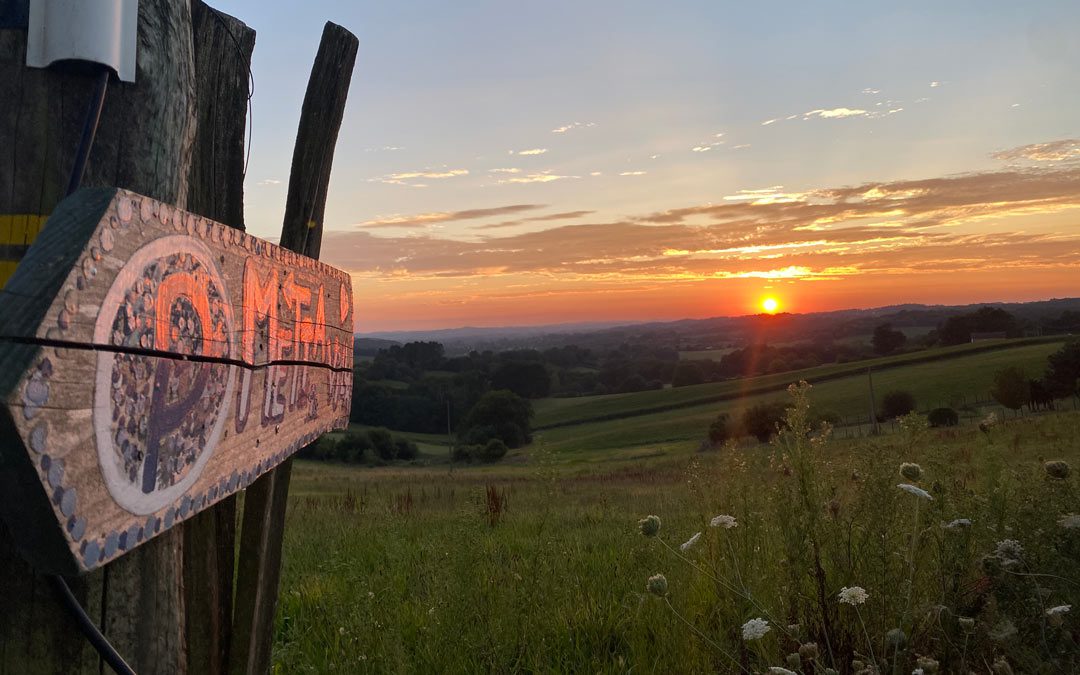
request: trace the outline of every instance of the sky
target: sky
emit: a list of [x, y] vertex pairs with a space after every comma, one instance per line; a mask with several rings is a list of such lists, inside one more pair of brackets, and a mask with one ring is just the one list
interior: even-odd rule
[[256, 29], [252, 139], [245, 198], [249, 232], [275, 241], [279, 233], [300, 106], [324, 21], [339, 23], [359, 36], [359, 53], [335, 157], [324, 226], [323, 259], [352, 275], [358, 331], [694, 318], [759, 312], [763, 297], [776, 297], [783, 311], [804, 312], [916, 302], [934, 304], [1030, 300], [1080, 295], [1080, 44], [1080, 2], [1056, 2], [645, 2], [622, 0], [329, 2], [289, 3], [222, 0], [214, 5]]

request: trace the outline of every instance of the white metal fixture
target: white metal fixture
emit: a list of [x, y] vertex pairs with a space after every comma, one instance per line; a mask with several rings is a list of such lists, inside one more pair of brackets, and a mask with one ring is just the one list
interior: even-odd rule
[[134, 82], [136, 73], [136, 57], [138, 0], [30, 0], [26, 64], [32, 67], [45, 68], [60, 60], [80, 60], [104, 65], [112, 69], [121, 81]]

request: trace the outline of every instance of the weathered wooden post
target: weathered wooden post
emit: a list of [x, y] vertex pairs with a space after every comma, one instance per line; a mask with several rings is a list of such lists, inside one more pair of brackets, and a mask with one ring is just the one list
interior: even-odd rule
[[[255, 569], [252, 612], [239, 594], [236, 622], [247, 627], [232, 662], [244, 672], [266, 672], [289, 471], [273, 469], [320, 432], [347, 424], [351, 388], [352, 330], [351, 284], [345, 274], [179, 208], [190, 194], [191, 206], [242, 229], [242, 104], [219, 91], [247, 67], [254, 33], [196, 1], [194, 30], [188, 4], [145, 0], [139, 9], [139, 82], [110, 91], [84, 184], [135, 187], [149, 197], [114, 189], [84, 190], [56, 207], [71, 159], [88, 84], [74, 74], [22, 69], [25, 33], [0, 22], [0, 100], [17, 104], [0, 111], [0, 148], [11, 148], [12, 162], [0, 163], [0, 210], [10, 223], [50, 220], [0, 296], [0, 537], [0, 585], [7, 611], [0, 613], [0, 673], [100, 672], [101, 664], [77, 635], [44, 581], [42, 571], [67, 574], [77, 599], [139, 673], [223, 672], [228, 659], [235, 492], [258, 480], [244, 528], [247, 567]], [[305, 99], [305, 120], [334, 131], [316, 140], [319, 167], [304, 178], [307, 235], [295, 250], [317, 256], [322, 214], [332, 153], [356, 48], [354, 36], [329, 25], [323, 43], [347, 46], [320, 66], [338, 78], [312, 80], [341, 88], [325, 107]], [[202, 91], [215, 91], [196, 108], [204, 131], [195, 137], [195, 69]], [[192, 32], [205, 38], [197, 59], [192, 57]], [[221, 57], [226, 36], [236, 50], [232, 59]], [[186, 535], [178, 524], [195, 516]]]
[[[325, 26], [305, 95], [294, 151], [281, 242], [283, 247], [317, 259], [320, 252], [326, 198], [336, 141], [342, 120], [358, 46], [358, 38], [342, 27], [328, 22]], [[230, 672], [235, 675], [260, 674], [268, 671], [280, 573], [282, 540], [291, 469], [291, 458], [258, 480], [246, 493], [243, 518]], [[351, 393], [351, 373], [347, 373], [348, 388]]]

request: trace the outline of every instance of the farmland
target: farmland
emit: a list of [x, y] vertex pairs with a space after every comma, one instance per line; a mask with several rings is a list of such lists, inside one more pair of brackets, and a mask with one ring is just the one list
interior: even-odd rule
[[[876, 663], [882, 672], [911, 673], [918, 657], [939, 659], [944, 672], [987, 666], [1003, 658], [1019, 672], [1067, 672], [1079, 666], [1073, 618], [1046, 615], [1049, 608], [1079, 603], [1080, 531], [1061, 524], [1080, 509], [1075, 473], [1063, 479], [1047, 475], [1045, 459], [1080, 464], [1080, 413], [1070, 411], [1005, 420], [990, 428], [910, 429], [875, 438], [814, 440], [792, 435], [771, 446], [747, 443], [716, 452], [694, 452], [711, 418], [754, 400], [791, 396], [775, 389], [743, 401], [694, 402], [729, 392], [720, 384], [629, 395], [540, 402], [535, 442], [498, 464], [466, 467], [444, 463], [445, 440], [437, 435], [409, 434], [427, 456], [418, 466], [362, 467], [299, 461], [290, 500], [274, 657], [275, 672], [759, 672], [789, 664], [801, 644], [815, 643], [820, 656], [794, 672], [852, 671]], [[910, 389], [924, 408], [987, 390], [992, 372], [1007, 363], [1037, 375], [1058, 343], [981, 351], [965, 346], [943, 359], [874, 370], [875, 389]], [[842, 375], [813, 387], [803, 409], [864, 410], [866, 374]], [[896, 489], [901, 462], [919, 462], [929, 501]], [[862, 586], [870, 598], [859, 611], [835, 601], [842, 587]], [[740, 625], [753, 618], [769, 620], [770, 630], [761, 640], [741, 640]], [[642, 536], [636, 521], [653, 513], [663, 522], [658, 537]], [[996, 552], [1006, 538], [1020, 542], [1022, 561], [1010, 562]], [[648, 593], [645, 580], [660, 572], [666, 577], [666, 594]], [[707, 527], [716, 514], [731, 514], [739, 526], [730, 530]], [[963, 517], [973, 524], [958, 534], [941, 525]], [[683, 406], [639, 414], [664, 403], [664, 396], [678, 397]], [[670, 549], [698, 531], [705, 535], [686, 550]], [[740, 384], [773, 387], [794, 375]], [[809, 565], [808, 546], [820, 551], [819, 572]], [[903, 630], [904, 646], [890, 648], [892, 629]]]

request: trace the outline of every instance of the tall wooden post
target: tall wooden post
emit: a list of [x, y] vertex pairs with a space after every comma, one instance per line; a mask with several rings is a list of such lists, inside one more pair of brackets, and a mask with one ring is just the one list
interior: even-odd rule
[[[245, 145], [250, 66], [256, 32], [237, 19], [219, 12], [199, 0], [192, 0], [192, 13], [197, 109], [197, 125], [188, 195], [188, 210], [241, 230], [245, 229], [243, 202], [244, 191]], [[237, 497], [233, 495], [197, 515], [184, 525], [184, 576], [188, 666], [191, 673], [218, 675], [227, 671], [232, 622], [237, 506]]]
[[[84, 179], [83, 185], [124, 187], [181, 207], [186, 203], [195, 122], [194, 72], [190, 4], [168, 0], [144, 0], [139, 3], [137, 82], [111, 84]], [[25, 68], [26, 30], [18, 27], [0, 29], [0, 214], [0, 221], [27, 226], [42, 222], [65, 192], [93, 83], [85, 74]], [[183, 529], [175, 528], [98, 572], [70, 581], [74, 592], [119, 651], [140, 674], [185, 672], [181, 560]], [[0, 535], [0, 595], [4, 600], [4, 611], [0, 613], [0, 673], [99, 673], [101, 666], [55, 598], [44, 578], [32, 571], [12, 549], [7, 537]]]
[[[342, 120], [358, 46], [358, 38], [342, 27], [328, 22], [325, 26], [304, 99], [294, 152], [281, 240], [281, 246], [314, 258], [319, 257], [327, 192], [336, 142]], [[236, 675], [260, 675], [269, 671], [273, 624], [280, 576], [282, 540], [292, 461], [288, 459], [252, 484], [245, 496], [234, 620], [233, 644], [230, 653], [230, 672]]]
[[879, 428], [877, 416], [875, 396], [874, 392], [872, 376], [872, 368], [868, 366], [867, 370], [870, 413], [870, 420], [872, 433], [876, 436], [879, 432]]

